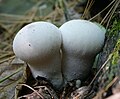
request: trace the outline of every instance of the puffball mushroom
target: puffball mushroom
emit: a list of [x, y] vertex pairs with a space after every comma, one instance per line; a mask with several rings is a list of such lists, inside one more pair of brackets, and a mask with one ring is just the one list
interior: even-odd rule
[[86, 20], [82, 20], [78, 19], [79, 20], [72, 20], [67, 22], [62, 25], [59, 29], [61, 31], [63, 39], [62, 50], [63, 54], [62, 61], [62, 69], [64, 77], [66, 81], [71, 81], [76, 79], [85, 80], [88, 76], [92, 67], [95, 57], [100, 51], [104, 43], [105, 35], [105, 29], [100, 27], [94, 23], [91, 22]]
[[56, 89], [59, 89], [61, 86], [63, 82], [63, 80], [61, 72], [61, 57], [60, 53], [61, 39], [61, 34], [58, 28], [54, 25], [50, 23], [41, 21], [39, 22], [34, 22], [27, 25], [20, 30], [16, 35], [13, 42], [13, 50], [16, 56], [27, 63], [30, 68], [34, 78], [37, 78], [38, 76], [43, 77], [50, 81]]

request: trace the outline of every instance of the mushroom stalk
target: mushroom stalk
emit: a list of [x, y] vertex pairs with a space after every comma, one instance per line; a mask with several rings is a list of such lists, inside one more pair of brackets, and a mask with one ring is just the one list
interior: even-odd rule
[[76, 57], [69, 55], [64, 54], [63, 56], [62, 63], [63, 68], [62, 72], [63, 70], [64, 79], [68, 81], [70, 81], [80, 79], [82, 81], [84, 81], [87, 77], [89, 74], [94, 61], [94, 57], [89, 56], [88, 58], [88, 56], [82, 57], [83, 56], [79, 57]]
[[61, 65], [61, 59], [60, 61], [61, 57], [60, 52], [55, 52], [53, 56], [51, 57], [49, 58], [51, 59], [46, 59], [44, 63], [44, 61], [39, 62], [39, 64], [33, 64], [31, 63], [27, 65], [30, 67], [30, 68], [34, 78], [37, 78], [38, 76], [42, 77], [47, 78], [47, 80], [51, 82], [52, 85], [53, 83], [53, 87], [54, 85], [57, 89], [61, 87], [62, 87], [62, 78], [63, 80], [61, 72], [61, 68], [60, 63]]

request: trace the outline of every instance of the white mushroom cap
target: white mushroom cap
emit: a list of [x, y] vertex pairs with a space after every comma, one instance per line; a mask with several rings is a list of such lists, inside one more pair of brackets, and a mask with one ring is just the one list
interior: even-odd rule
[[68, 81], [76, 79], [84, 79], [88, 76], [89, 72], [92, 67], [94, 60], [95, 56], [99, 53], [104, 43], [105, 35], [105, 31], [95, 24], [89, 21], [85, 20], [72, 20], [63, 24], [59, 29], [61, 31], [63, 39], [62, 49], [63, 51], [63, 58], [62, 62], [63, 74], [65, 78]]
[[61, 86], [62, 82], [61, 65], [60, 47], [61, 45], [61, 34], [59, 30], [56, 26], [52, 24], [47, 22], [42, 22], [42, 21], [40, 22], [34, 22], [30, 24], [27, 25], [20, 30], [16, 35], [13, 42], [13, 50], [16, 56], [22, 60], [28, 63], [33, 75], [36, 78], [38, 76], [44, 77], [51, 81], [52, 84], [57, 88]]

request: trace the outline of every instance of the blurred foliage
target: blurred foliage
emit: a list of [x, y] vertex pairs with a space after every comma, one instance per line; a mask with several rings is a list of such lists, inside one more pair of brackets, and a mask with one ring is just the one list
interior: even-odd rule
[[1, 0], [0, 5], [0, 13], [14, 14], [24, 14], [26, 10], [30, 9], [35, 3], [34, 0]]
[[55, 4], [55, 2], [58, 0], [1, 0], [0, 5], [0, 13], [14, 14], [17, 15], [24, 15], [26, 11], [28, 11], [32, 7], [39, 2], [40, 2], [39, 8], [41, 15], [46, 15], [52, 11], [54, 9], [52, 9]]

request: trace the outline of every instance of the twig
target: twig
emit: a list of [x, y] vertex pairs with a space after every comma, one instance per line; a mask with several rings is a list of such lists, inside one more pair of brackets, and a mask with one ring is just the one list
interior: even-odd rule
[[11, 33], [11, 31], [9, 31], [9, 30], [4, 24], [0, 23], [0, 25], [3, 29], [9, 33]]
[[22, 18], [26, 19], [29, 19], [29, 17], [22, 15], [17, 15], [4, 13], [0, 13], [0, 17], [3, 17], [13, 19], [15, 20], [20, 19], [24, 19]]
[[118, 79], [118, 77], [116, 77], [106, 86], [105, 91], [107, 91]]
[[97, 14], [88, 20], [92, 21], [90, 20], [92, 20], [102, 13], [113, 4], [116, 0], [113, 0], [109, 5]]
[[[20, 85], [24, 86], [30, 89], [37, 94], [40, 98], [44, 99], [44, 97], [34, 89], [28, 85], [24, 84], [17, 84]], [[20, 98], [19, 97], [19, 99], [20, 99]]]
[[115, 5], [114, 3], [115, 6], [111, 14], [109, 19], [108, 20], [106, 27], [107, 28], [108, 28], [110, 21], [115, 11], [120, 3], [120, 0], [119, 0], [117, 1], [116, 1]]
[[88, 86], [89, 88], [95, 80], [97, 76], [98, 76], [101, 71], [106, 65], [111, 58], [112, 56], [112, 54], [110, 54], [108, 58], [104, 63], [96, 74], [95, 76]]
[[94, 3], [94, 0], [88, 0], [88, 1], [83, 14], [82, 14], [81, 18], [84, 18], [85, 16], [88, 12]]
[[22, 67], [20, 68], [10, 75], [7, 76], [2, 79], [0, 79], [0, 83], [1, 83], [8, 79], [22, 70]]
[[108, 19], [105, 19], [110, 15], [108, 14], [112, 14], [109, 12], [113, 11], [114, 8], [116, 4], [116, 2], [115, 2], [108, 12], [102, 20], [100, 24], [103, 24], [104, 21]]
[[0, 59], [5, 58], [5, 57], [13, 55], [13, 52], [9, 52], [0, 56]]
[[70, 18], [67, 7], [66, 0], [61, 0], [59, 1], [63, 10], [65, 17], [66, 21], [70, 20]]
[[15, 58], [15, 56], [10, 56], [12, 57], [9, 57], [5, 59], [0, 61], [0, 64], [10, 60]]
[[51, 93], [50, 89], [49, 89], [45, 86], [38, 86], [33, 88], [43, 88], [48, 91], [51, 97], [53, 97], [52, 93]]

